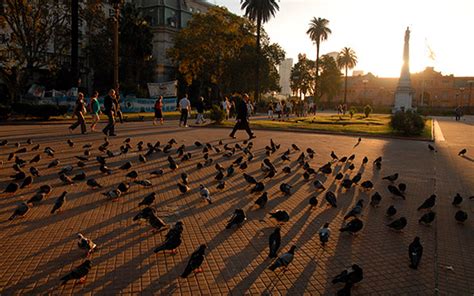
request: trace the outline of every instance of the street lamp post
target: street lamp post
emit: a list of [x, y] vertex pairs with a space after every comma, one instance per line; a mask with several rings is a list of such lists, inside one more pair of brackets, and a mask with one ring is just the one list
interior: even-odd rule
[[470, 111], [471, 105], [471, 99], [472, 89], [472, 85], [474, 82], [474, 80], [470, 80], [466, 82], [469, 84], [469, 90], [468, 105], [468, 111], [470, 114], [471, 109]]
[[115, 90], [117, 95], [119, 96], [119, 28], [120, 10], [121, 0], [113, 0], [112, 3], [115, 11], [114, 20], [114, 31], [113, 40], [114, 56], [113, 65], [114, 79], [113, 81]]

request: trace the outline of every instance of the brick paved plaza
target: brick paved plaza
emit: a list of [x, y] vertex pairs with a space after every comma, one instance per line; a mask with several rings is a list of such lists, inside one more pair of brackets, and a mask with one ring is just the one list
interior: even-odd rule
[[[474, 118], [460, 122], [440, 117], [435, 154], [429, 151], [427, 142], [405, 140], [364, 138], [356, 148], [357, 137], [300, 133], [257, 131], [253, 149], [254, 157], [245, 172], [261, 180], [264, 175], [259, 166], [265, 155], [265, 147], [272, 139], [282, 147], [270, 157], [279, 174], [264, 183], [270, 199], [264, 210], [249, 210], [259, 194], [252, 194], [239, 168], [234, 176], [226, 179], [226, 188], [221, 191], [216, 188], [214, 163], [218, 162], [226, 168], [243, 153], [239, 150], [230, 158], [223, 158], [224, 148], [221, 153], [210, 152], [213, 164], [198, 170], [196, 164], [204, 161], [202, 150], [193, 144], [196, 140], [218, 146], [219, 139], [233, 147], [236, 142], [242, 145], [244, 132], [239, 132], [236, 140], [229, 138], [227, 129], [178, 128], [176, 121], [155, 127], [149, 122], [126, 123], [117, 127], [118, 137], [110, 138], [110, 150], [117, 154], [125, 138], [131, 137], [132, 150], [126, 154], [107, 159], [107, 165], [115, 171], [110, 175], [101, 174], [95, 157], [102, 154], [97, 148], [105, 141], [102, 133], [69, 135], [66, 124], [0, 125], [0, 140], [8, 139], [9, 144], [0, 148], [0, 182], [2, 191], [11, 180], [13, 160], [7, 160], [10, 153], [19, 150], [13, 144], [18, 142], [29, 151], [18, 155], [27, 162], [39, 153], [42, 159], [35, 165], [41, 174], [30, 187], [18, 190], [14, 195], [2, 193], [0, 199], [0, 295], [88, 294], [111, 295], [115, 294], [172, 295], [334, 295], [343, 285], [332, 285], [331, 279], [346, 267], [356, 262], [364, 269], [364, 280], [352, 288], [353, 295], [474, 295], [474, 200], [468, 198], [474, 194]], [[335, 164], [336, 170], [351, 176], [363, 171], [362, 180], [373, 180], [375, 189], [364, 193], [358, 185], [345, 192], [335, 180], [334, 173], [326, 177], [320, 174], [308, 181], [303, 179], [303, 169], [296, 162], [299, 152], [291, 151], [291, 161], [283, 163], [279, 158], [293, 143], [305, 150], [309, 146], [317, 152], [314, 158], [309, 160], [314, 169], [330, 161], [331, 150], [341, 157], [356, 154], [354, 171], [341, 164]], [[176, 255], [152, 252], [163, 241], [166, 231], [152, 234], [150, 225], [136, 223], [131, 220], [139, 211], [138, 203], [152, 191], [158, 193], [154, 205], [159, 216], [171, 225], [180, 219], [184, 224], [183, 241]], [[268, 238], [275, 228], [267, 213], [277, 209], [285, 209], [290, 215], [290, 221], [281, 227], [282, 243], [279, 255], [287, 251], [293, 244], [297, 246], [294, 260], [287, 271], [275, 273], [266, 268], [272, 263], [268, 256]], [[139, 162], [136, 146], [139, 141], [154, 143], [159, 140], [162, 148], [172, 137], [178, 142], [169, 154], [178, 160], [175, 149], [184, 143], [192, 159], [180, 164], [175, 172], [168, 169], [167, 154], [158, 152], [149, 157], [146, 163]], [[84, 261], [84, 252], [78, 249], [76, 235], [79, 231], [100, 247], [92, 256], [92, 268], [84, 284], [71, 281], [62, 287], [60, 278]], [[115, 188], [120, 182], [126, 181], [125, 172], [116, 168], [130, 160], [142, 179], [152, 180], [153, 186], [145, 189], [136, 184], [115, 203], [101, 194]], [[364, 229], [356, 235], [338, 232], [344, 216], [361, 197], [365, 199], [363, 214]], [[35, 205], [24, 218], [7, 221], [19, 202], [28, 200], [43, 184], [50, 184], [54, 190], [39, 205]], [[58, 171], [68, 165], [74, 165], [72, 176], [81, 170], [105, 187], [101, 189], [89, 189], [84, 180], [66, 186], [58, 179]], [[203, 266], [203, 272], [185, 279], [180, 278], [191, 253], [204, 243], [208, 245]], [[437, 194], [436, 218], [431, 226], [419, 225], [418, 220], [423, 214], [416, 208], [433, 193]], [[389, 183], [381, 178], [396, 172], [400, 174], [399, 181], [407, 184], [406, 201], [393, 197], [386, 188]], [[416, 235], [425, 247], [419, 270], [409, 269], [408, 246]], [[390, 204], [399, 209], [396, 217], [405, 216], [408, 220], [408, 226], [400, 233], [389, 230], [385, 212]], [[325, 186], [337, 194], [338, 208], [327, 207], [323, 192], [316, 192], [312, 183], [316, 179], [322, 181]], [[248, 219], [241, 228], [226, 230], [226, 222], [236, 208], [244, 208]], [[465, 198], [459, 207], [470, 215], [464, 226], [455, 222], [454, 215], [458, 209], [450, 203], [457, 192]], [[320, 246], [317, 230], [328, 221], [333, 232], [325, 249]], [[90, 159], [84, 169], [77, 169], [75, 156], [83, 155], [83, 144], [92, 143]], [[182, 172], [189, 174], [191, 191], [182, 196], [176, 185]], [[61, 213], [51, 215], [50, 211], [57, 197], [66, 189], [67, 201]], [[199, 192], [199, 183], [210, 188], [213, 204], [202, 202]], [[380, 208], [369, 206], [370, 197], [376, 190], [382, 195]], [[292, 184], [294, 192], [286, 198], [279, 190], [281, 182]], [[312, 211], [307, 200], [317, 193], [319, 203]], [[379, 156], [383, 157], [381, 170], [374, 169], [372, 161]], [[54, 158], [48, 157], [43, 151], [47, 145], [56, 150]], [[153, 177], [148, 173], [157, 169], [164, 169], [163, 177]], [[55, 158], [61, 161], [57, 167], [48, 169], [47, 165]], [[286, 165], [292, 166], [292, 173], [286, 174], [280, 170]], [[463, 148], [469, 149], [465, 157], [456, 155]], [[369, 157], [368, 165], [361, 166], [363, 156]], [[75, 146], [70, 149], [66, 139], [74, 140]], [[42, 145], [37, 152], [30, 151], [35, 144]], [[30, 137], [34, 144], [25, 144]]]

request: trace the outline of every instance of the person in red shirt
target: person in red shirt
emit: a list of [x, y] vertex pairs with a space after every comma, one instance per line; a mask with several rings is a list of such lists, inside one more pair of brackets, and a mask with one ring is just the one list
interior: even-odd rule
[[163, 102], [163, 97], [161, 96], [159, 96], [155, 103], [154, 110], [155, 108], [155, 114], [154, 118], [153, 125], [156, 125], [158, 120], [160, 121], [160, 124], [163, 124], [163, 116], [162, 112]]

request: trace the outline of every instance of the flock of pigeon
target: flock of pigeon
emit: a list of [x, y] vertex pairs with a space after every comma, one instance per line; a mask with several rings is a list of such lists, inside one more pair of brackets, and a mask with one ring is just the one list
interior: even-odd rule
[[[298, 155], [296, 169], [301, 172], [305, 181], [313, 183], [316, 194], [308, 198], [308, 206], [312, 208], [325, 201], [329, 207], [337, 208], [338, 200], [336, 193], [327, 189], [317, 176], [321, 175], [332, 176], [344, 191], [359, 186], [362, 191], [370, 192], [375, 188], [372, 180], [364, 180], [360, 172], [351, 177], [340, 172], [336, 173], [334, 169], [336, 165], [342, 164], [352, 171], [355, 167], [356, 154], [340, 157], [333, 151], [328, 162], [318, 168], [312, 167], [310, 163], [316, 152], [309, 147], [303, 151], [297, 145], [293, 144], [285, 150], [272, 140], [264, 149], [266, 155], [259, 166], [263, 174], [260, 180], [245, 172], [249, 163], [254, 161], [253, 142], [249, 141], [225, 144], [221, 141], [214, 145], [197, 141], [190, 146], [180, 145], [173, 138], [163, 145], [159, 142], [152, 144], [141, 141], [132, 146], [132, 139], [127, 138], [120, 147], [118, 152], [113, 152], [111, 143], [106, 137], [100, 146], [94, 148], [92, 144], [83, 145], [81, 155], [76, 155], [78, 173], [72, 174], [77, 169], [70, 164], [59, 169], [62, 160], [56, 157], [56, 150], [52, 147], [42, 148], [29, 139], [24, 143], [16, 143], [12, 145], [6, 140], [1, 141], [0, 145], [4, 150], [13, 148], [4, 164], [12, 163], [12, 180], [2, 192], [12, 196], [33, 185], [35, 178], [41, 178], [42, 172], [35, 166], [41, 161], [49, 163], [43, 168], [47, 170], [57, 169], [59, 179], [64, 187], [80, 182], [85, 182], [89, 188], [101, 190], [100, 180], [87, 177], [84, 168], [97, 164], [102, 175], [124, 174], [126, 181], [121, 183], [115, 188], [101, 193], [109, 200], [118, 201], [136, 184], [146, 189], [154, 186], [150, 178], [158, 178], [170, 171], [177, 171], [181, 164], [193, 158], [200, 158], [195, 169], [214, 166], [216, 171], [215, 179], [216, 187], [211, 189], [199, 183], [199, 194], [204, 203], [213, 204], [212, 192], [222, 190], [226, 187], [226, 180], [241, 175], [250, 187], [250, 192], [258, 195], [250, 210], [263, 211], [269, 199], [265, 182], [280, 174], [290, 174], [295, 168], [285, 164], [290, 162], [294, 154]], [[176, 253], [182, 242], [183, 222], [178, 220], [172, 227], [157, 215], [157, 210], [153, 206], [158, 194], [151, 192], [138, 203], [140, 210], [134, 217], [129, 217], [135, 221], [148, 224], [154, 232], [167, 230], [163, 242], [154, 249], [154, 253], [165, 252]], [[281, 252], [281, 227], [291, 219], [290, 214], [283, 209], [268, 213], [276, 227], [269, 237], [269, 247], [268, 256], [275, 259], [268, 268], [270, 271], [285, 270], [290, 266], [298, 246], [294, 245], [286, 252]], [[108, 161], [118, 155], [125, 155], [131, 151], [138, 152], [138, 163], [146, 163], [148, 159], [159, 155], [167, 158], [167, 167], [150, 172], [149, 179], [143, 178], [137, 169], [138, 165], [129, 160], [118, 167], [108, 167]], [[93, 266], [90, 258], [98, 247], [93, 241], [78, 233], [78, 247], [84, 250], [86, 259], [82, 263], [60, 279], [64, 285], [71, 280], [78, 280], [82, 283]], [[353, 286], [363, 280], [363, 268], [357, 264], [352, 265], [334, 277], [332, 282], [345, 284], [336, 295], [350, 295]], [[44, 185], [39, 187], [36, 193], [26, 201], [20, 203], [9, 218], [10, 221], [25, 216], [50, 195], [53, 190], [51, 185]], [[338, 230], [355, 235], [364, 228], [364, 222], [361, 218], [366, 201], [361, 198], [344, 217], [344, 225]], [[201, 265], [205, 259], [206, 245], [204, 242], [193, 252], [181, 277], [186, 278], [192, 273], [202, 272]], [[395, 198], [406, 199], [407, 185], [399, 181], [399, 174], [395, 173], [381, 178], [386, 182], [388, 192]], [[436, 203], [437, 196], [433, 194], [419, 206], [420, 216], [419, 223], [430, 225], [434, 220], [437, 214], [432, 210]], [[393, 231], [403, 231], [409, 222], [402, 214], [395, 220], [398, 210], [391, 204], [386, 210], [386, 216], [392, 220], [386, 226]], [[415, 237], [408, 250], [410, 268], [417, 269], [423, 255], [423, 248], [419, 237]], [[235, 210], [225, 226], [226, 230], [240, 227], [247, 219], [244, 209], [239, 208]], [[183, 195], [188, 193], [192, 185], [186, 172], [182, 172], [176, 186]], [[326, 223], [317, 231], [322, 248], [329, 242], [331, 234], [330, 223]], [[64, 191], [56, 200], [50, 214], [59, 213], [66, 205], [68, 191]], [[370, 196], [370, 206], [379, 208], [383, 196], [377, 191]], [[293, 192], [292, 184], [281, 183], [279, 189], [283, 195], [290, 197]], [[460, 208], [453, 217], [459, 223], [464, 223], [469, 216]], [[458, 193], [453, 197], [452, 206], [460, 207], [464, 198]], [[382, 166], [382, 156], [372, 161], [374, 168], [380, 170]], [[361, 166], [369, 166], [369, 158], [363, 157]], [[28, 151], [36, 155], [30, 159], [22, 158]], [[70, 138], [66, 143], [71, 149], [76, 145]], [[427, 145], [430, 151], [437, 152], [433, 145]], [[458, 154], [462, 156], [468, 151], [464, 149]], [[317, 199], [324, 192], [324, 201]], [[359, 137], [355, 147], [362, 141]], [[222, 165], [227, 161], [228, 166]]]

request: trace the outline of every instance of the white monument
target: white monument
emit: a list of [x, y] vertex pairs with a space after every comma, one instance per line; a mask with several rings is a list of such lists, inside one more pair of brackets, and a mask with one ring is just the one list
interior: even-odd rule
[[397, 88], [395, 94], [395, 98], [393, 112], [413, 109], [412, 104], [412, 100], [414, 92], [411, 86], [411, 81], [409, 67], [409, 45], [410, 31], [408, 27], [405, 32], [405, 36], [403, 56], [403, 64]]

